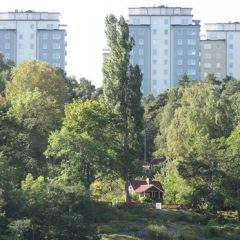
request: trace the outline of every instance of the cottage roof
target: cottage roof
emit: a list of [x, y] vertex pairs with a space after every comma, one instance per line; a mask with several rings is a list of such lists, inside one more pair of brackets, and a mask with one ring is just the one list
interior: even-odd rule
[[162, 191], [161, 192], [163, 191], [152, 184], [148, 184], [150, 185], [142, 185], [138, 188], [135, 190], [135, 192], [140, 193], [146, 192], [146, 191], [154, 188], [155, 189], [158, 191]]
[[135, 193], [137, 189], [138, 193], [140, 190], [142, 193], [143, 189], [145, 191], [152, 187], [154, 187], [163, 192], [163, 188], [160, 182], [158, 181], [149, 181], [149, 184], [147, 181], [143, 180], [134, 180], [130, 182], [130, 184], [132, 187]]

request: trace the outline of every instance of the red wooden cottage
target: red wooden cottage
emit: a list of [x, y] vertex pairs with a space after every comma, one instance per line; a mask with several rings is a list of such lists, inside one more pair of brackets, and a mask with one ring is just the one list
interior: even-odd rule
[[134, 180], [130, 182], [129, 190], [130, 194], [135, 193], [142, 197], [148, 197], [156, 201], [160, 201], [163, 202], [163, 193], [164, 191], [162, 186], [160, 182], [158, 181], [151, 181], [148, 179], [144, 180]]

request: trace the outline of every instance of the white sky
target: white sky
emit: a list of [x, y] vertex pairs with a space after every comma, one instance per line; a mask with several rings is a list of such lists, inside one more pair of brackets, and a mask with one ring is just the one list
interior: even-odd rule
[[74, 75], [77, 79], [84, 77], [92, 81], [95, 86], [102, 86], [102, 49], [106, 47], [106, 42], [104, 32], [105, 25], [104, 24], [106, 14], [113, 13], [118, 17], [122, 14], [127, 20], [128, 11], [128, 7], [154, 6], [165, 5], [172, 7], [192, 7], [193, 11], [194, 19], [201, 20], [202, 30], [204, 30], [204, 23], [219, 22], [240, 21], [239, 1], [235, 0], [166, 0], [162, 1], [152, 0], [0, 0], [0, 12], [6, 11], [23, 10], [47, 11], [60, 12], [61, 16], [60, 23], [68, 25], [67, 30], [67, 66], [66, 70], [69, 77]]

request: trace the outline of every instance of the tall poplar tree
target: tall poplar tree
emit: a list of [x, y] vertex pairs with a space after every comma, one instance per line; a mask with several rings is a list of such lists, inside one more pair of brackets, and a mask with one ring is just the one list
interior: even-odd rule
[[108, 43], [109, 53], [104, 61], [103, 70], [104, 77], [103, 82], [103, 90], [106, 103], [119, 117], [121, 123], [121, 127], [118, 135], [120, 144], [119, 169], [118, 167], [119, 172], [125, 181], [125, 186], [126, 202], [130, 201], [129, 188], [129, 181], [130, 181], [134, 171], [134, 162], [138, 159], [140, 147], [143, 115], [143, 108], [141, 101], [142, 94], [140, 89], [142, 80], [142, 74], [138, 65], [134, 66], [130, 64], [130, 53], [134, 45], [134, 40], [129, 35], [129, 30], [128, 25], [124, 18], [121, 16], [119, 20], [111, 14], [106, 17], [106, 29], [105, 31]]

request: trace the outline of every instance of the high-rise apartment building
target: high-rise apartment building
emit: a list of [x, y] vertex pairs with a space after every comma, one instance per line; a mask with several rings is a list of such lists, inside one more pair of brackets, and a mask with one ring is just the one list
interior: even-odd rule
[[19, 63], [24, 60], [39, 60], [48, 62], [52, 66], [60, 67], [64, 69], [66, 63], [65, 60], [66, 50], [65, 52], [66, 44], [65, 40], [66, 34], [65, 25], [60, 25], [60, 13], [54, 12], [40, 12], [28, 11], [24, 12], [15, 10], [14, 12], [0, 12], [0, 51], [6, 59], [10, 59], [16, 63]]
[[200, 39], [199, 35], [200, 31], [200, 21], [194, 20], [193, 21], [192, 8], [170, 7], [161, 6], [157, 7], [151, 7], [129, 8], [129, 27], [130, 35], [135, 39], [135, 45], [131, 53], [131, 60], [133, 64], [138, 64], [142, 70], [143, 78], [142, 90], [144, 94], [152, 93], [156, 95], [165, 91], [165, 90], [176, 86], [178, 81], [185, 72], [191, 79], [199, 79], [200, 77], [199, 61]]
[[[219, 43], [219, 47], [221, 45], [220, 42], [223, 41], [225, 42], [225, 54], [223, 50], [222, 57], [225, 58], [226, 65], [221, 65], [221, 68], [225, 68], [225, 75], [231, 76], [239, 80], [240, 80], [240, 22], [236, 22], [232, 23], [231, 22], [227, 23], [210, 23], [206, 24], [206, 32], [207, 36], [206, 36], [208, 40], [213, 40]], [[219, 71], [217, 72], [212, 72], [216, 75], [216, 77]], [[220, 61], [216, 62], [220, 64]], [[220, 76], [223, 78], [226, 76]]]

